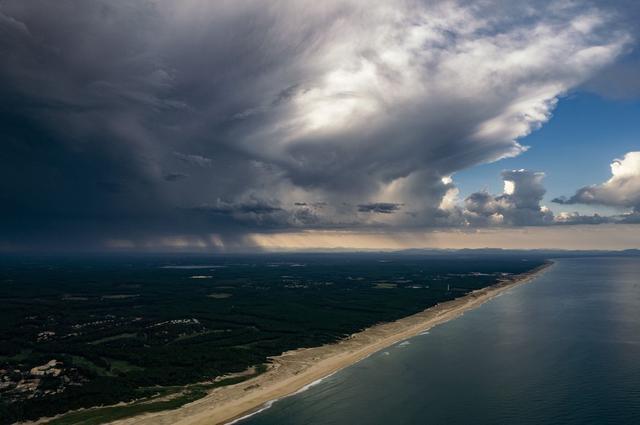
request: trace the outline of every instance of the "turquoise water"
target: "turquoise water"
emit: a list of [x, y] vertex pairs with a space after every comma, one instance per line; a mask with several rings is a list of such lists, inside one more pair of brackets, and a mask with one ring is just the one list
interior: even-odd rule
[[561, 259], [543, 275], [529, 284], [515, 288], [457, 319], [435, 328], [428, 333], [382, 351], [328, 378], [306, 391], [274, 403], [271, 408], [242, 421], [241, 425], [267, 425], [448, 424], [640, 424], [640, 260], [632, 258]]

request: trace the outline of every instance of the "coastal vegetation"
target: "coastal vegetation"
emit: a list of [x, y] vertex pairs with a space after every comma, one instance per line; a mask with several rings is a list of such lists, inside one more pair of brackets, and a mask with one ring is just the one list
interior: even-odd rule
[[1, 265], [0, 301], [3, 306], [0, 324], [0, 424], [73, 412], [54, 418], [50, 423], [60, 425], [101, 423], [141, 413], [175, 408], [201, 397], [216, 386], [240, 382], [263, 371], [264, 366], [243, 374], [251, 366], [268, 364], [270, 357], [295, 348], [320, 346], [338, 340], [375, 324], [396, 320], [542, 265], [544, 260], [537, 256], [483, 256], [449, 257], [417, 255], [359, 254], [268, 255], [201, 257], [142, 256], [136, 257], [2, 259]]

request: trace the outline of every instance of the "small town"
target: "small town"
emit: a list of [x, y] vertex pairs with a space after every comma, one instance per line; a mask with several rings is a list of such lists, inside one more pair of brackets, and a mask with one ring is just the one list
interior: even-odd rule
[[87, 379], [83, 379], [77, 369], [72, 367], [66, 367], [64, 363], [55, 359], [51, 359], [47, 363], [27, 369], [11, 368], [13, 369], [0, 369], [0, 396], [9, 401], [16, 401], [44, 397], [64, 392], [68, 386], [81, 386]]

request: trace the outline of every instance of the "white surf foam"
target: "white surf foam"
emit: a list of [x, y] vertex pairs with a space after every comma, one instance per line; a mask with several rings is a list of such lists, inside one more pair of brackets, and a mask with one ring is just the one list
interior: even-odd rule
[[280, 399], [276, 399], [268, 401], [264, 404], [257, 410], [248, 414], [233, 420], [230, 422], [226, 423], [226, 425], [232, 425], [242, 421], [262, 412], [272, 407], [272, 405]]
[[234, 420], [225, 424], [226, 425], [232, 425], [240, 422], [246, 419], [262, 412], [270, 408], [278, 401], [294, 395], [296, 395], [306, 391], [311, 388], [319, 384], [339, 371], [336, 371], [322, 378], [316, 380], [302, 387], [293, 393], [287, 395], [267, 402], [263, 404], [260, 408], [255, 411]]

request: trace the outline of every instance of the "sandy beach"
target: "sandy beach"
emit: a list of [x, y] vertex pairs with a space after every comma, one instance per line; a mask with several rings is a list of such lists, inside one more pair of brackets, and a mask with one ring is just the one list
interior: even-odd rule
[[416, 314], [398, 320], [394, 322], [375, 325], [336, 343], [318, 347], [294, 350], [272, 358], [269, 370], [256, 378], [235, 385], [214, 389], [205, 397], [175, 410], [146, 414], [111, 423], [121, 425], [129, 424], [144, 425], [208, 425], [227, 424], [263, 408], [269, 402], [292, 394], [323, 378], [355, 363], [380, 350], [417, 335], [435, 326], [453, 319], [467, 311], [477, 307], [499, 294], [516, 286], [531, 281], [553, 263], [548, 262], [543, 265], [526, 273], [513, 276], [489, 287], [477, 290], [457, 299], [439, 304]]

